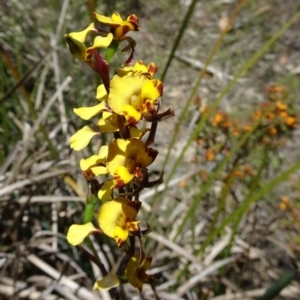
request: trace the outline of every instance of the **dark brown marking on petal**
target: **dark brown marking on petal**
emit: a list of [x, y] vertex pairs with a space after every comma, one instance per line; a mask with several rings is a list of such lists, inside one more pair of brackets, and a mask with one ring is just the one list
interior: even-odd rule
[[157, 70], [158, 70], [158, 66], [154, 63], [150, 63], [148, 66], [148, 71], [152, 77], [154, 74], [156, 74]]
[[124, 241], [117, 236], [114, 237], [119, 248], [121, 248], [125, 242], [126, 241]]
[[134, 126], [139, 122], [135, 119], [133, 119], [135, 118], [131, 116], [125, 111], [123, 111], [123, 113], [126, 119], [128, 124], [130, 127]]
[[134, 31], [139, 31], [139, 21], [138, 17], [134, 14], [130, 15], [127, 19], [127, 21], [129, 21], [133, 27], [134, 29]]
[[138, 212], [141, 206], [142, 202], [138, 200], [134, 200], [136, 201], [131, 201], [127, 203], [127, 205], [133, 208]]
[[127, 25], [122, 25], [122, 36], [126, 35], [126, 33], [128, 33], [131, 29], [132, 28]]
[[114, 173], [113, 177], [115, 185], [115, 187], [119, 189], [120, 188], [126, 185], [125, 184], [125, 183], [117, 173]]
[[161, 97], [163, 94], [163, 83], [161, 81], [157, 80], [156, 80], [154, 84], [155, 88], [159, 91]]
[[152, 148], [148, 147], [147, 148], [146, 146], [145, 151], [149, 157], [153, 158], [153, 162], [154, 161], [158, 153], [158, 151]]
[[155, 109], [152, 101], [146, 101], [146, 110], [150, 113], [154, 111]]

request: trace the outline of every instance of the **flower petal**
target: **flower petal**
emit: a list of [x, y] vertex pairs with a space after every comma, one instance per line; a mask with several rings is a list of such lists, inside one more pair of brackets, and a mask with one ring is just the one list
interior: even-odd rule
[[95, 28], [94, 23], [91, 23], [87, 28], [82, 31], [78, 32], [73, 32], [69, 34], [69, 36], [78, 41], [82, 43], [84, 43], [87, 35], [89, 31], [98, 31]]
[[163, 89], [163, 84], [160, 80], [154, 79], [153, 80], [149, 80], [144, 83], [142, 87], [141, 94], [141, 98], [147, 100], [155, 101], [156, 100], [162, 95]]
[[120, 282], [120, 280], [118, 276], [116, 274], [112, 273], [108, 273], [107, 275], [100, 280], [96, 281], [93, 288], [95, 289], [93, 290], [108, 290], [115, 287], [119, 286]]
[[127, 140], [128, 144], [126, 147], [126, 153], [127, 157], [134, 158], [137, 156], [138, 151], [141, 151], [139, 150], [145, 147], [144, 141], [143, 143], [141, 140], [135, 138], [131, 138]]
[[136, 127], [131, 127], [130, 130], [130, 135], [132, 138], [136, 138], [138, 139], [142, 138], [142, 137], [147, 131], [147, 129], [143, 130], [141, 130]]
[[116, 226], [125, 226], [125, 221], [124, 214], [121, 206], [131, 200], [129, 200], [125, 198], [118, 198], [123, 200], [114, 199], [103, 204], [100, 208], [98, 218], [99, 226], [103, 233], [112, 238], [114, 238], [114, 234]]
[[112, 190], [114, 186], [114, 185], [112, 180], [108, 180], [104, 182], [104, 183], [98, 192], [98, 198], [103, 201], [111, 200], [112, 198]]
[[117, 115], [114, 113], [107, 112], [103, 112], [102, 116], [99, 120], [97, 124], [98, 125], [101, 132], [114, 132], [119, 131], [118, 123], [117, 119]]
[[110, 82], [110, 93], [108, 98], [108, 102], [109, 106], [115, 113], [123, 115], [123, 106], [131, 104], [131, 99], [134, 97], [139, 96], [144, 82], [148, 80], [145, 76], [141, 75], [131, 76], [120, 77], [116, 74]]
[[105, 160], [107, 158], [108, 154], [108, 146], [106, 145], [102, 145], [104, 146], [101, 146], [99, 150], [98, 155], [100, 158], [100, 159]]
[[117, 139], [110, 143], [108, 147], [108, 153], [106, 165], [110, 174], [113, 175], [116, 168], [120, 166], [124, 166], [126, 162], [126, 151], [127, 147], [130, 142], [130, 140]]
[[[94, 12], [94, 16], [99, 22], [110, 25], [112, 24], [116, 24], [117, 17], [116, 19], [116, 16], [114, 21], [111, 17], [109, 17], [102, 15], [98, 14]], [[120, 18], [119, 18], [121, 22], [124, 21]], [[116, 15], [118, 14], [113, 14]]]
[[91, 170], [93, 173], [94, 174], [97, 176], [102, 175], [104, 175], [108, 173], [107, 168], [103, 166], [94, 166], [96, 167], [92, 167]]
[[93, 225], [91, 222], [90, 222], [83, 225], [79, 225], [75, 224], [71, 225], [68, 231], [67, 236], [67, 240], [71, 245], [75, 246], [83, 242], [83, 241], [87, 236], [93, 232], [98, 231]]
[[124, 22], [120, 15], [117, 13], [113, 13], [111, 18], [115, 25], [116, 24], [122, 24], [120, 23]]
[[88, 120], [92, 118], [94, 116], [102, 111], [103, 111], [107, 110], [105, 102], [104, 101], [95, 106], [89, 107], [74, 108], [74, 113], [84, 120]]
[[84, 126], [84, 127], [71, 136], [70, 141], [70, 147], [77, 151], [84, 149], [89, 143], [92, 138], [96, 135], [100, 133], [96, 132], [88, 126]]
[[119, 247], [120, 247], [125, 243], [127, 239], [129, 234], [128, 230], [124, 230], [124, 229], [118, 226], [115, 229], [114, 234], [114, 238], [118, 246]]
[[107, 96], [107, 93], [104, 85], [102, 84], [97, 87], [96, 98], [97, 99], [100, 101], [106, 100]]
[[155, 159], [158, 153], [158, 151], [152, 148], [148, 147], [147, 147], [139, 150], [137, 154], [136, 160], [139, 166], [145, 168], [149, 166]]
[[113, 179], [114, 185], [116, 188], [120, 188], [124, 186], [130, 182], [134, 177], [134, 174], [130, 173], [128, 169], [124, 166], [120, 166], [114, 171], [113, 175]]
[[151, 76], [151, 77], [155, 75], [158, 69], [158, 66], [154, 63], [150, 63], [148, 66], [148, 71]]
[[101, 163], [101, 160], [98, 155], [92, 155], [92, 156], [85, 159], [81, 159], [80, 162], [80, 167], [82, 171], [85, 171], [89, 169], [93, 166], [97, 164], [97, 163]]
[[133, 126], [137, 124], [141, 118], [141, 113], [136, 110], [133, 106], [129, 105], [125, 105], [122, 111], [125, 118], [128, 124], [128, 125]]
[[[135, 219], [138, 212], [140, 208], [142, 203], [140, 201], [136, 200], [137, 201], [130, 201], [126, 202], [123, 206], [123, 211], [129, 221], [127, 225], [127, 228], [130, 228], [130, 231], [135, 231], [139, 230], [137, 224], [140, 222], [138, 221], [132, 221]], [[117, 198], [115, 199], [119, 199], [121, 198]]]
[[107, 33], [109, 34], [105, 37], [99, 36], [95, 37], [92, 48], [95, 48], [108, 47], [111, 43], [113, 39], [113, 34], [111, 33]]

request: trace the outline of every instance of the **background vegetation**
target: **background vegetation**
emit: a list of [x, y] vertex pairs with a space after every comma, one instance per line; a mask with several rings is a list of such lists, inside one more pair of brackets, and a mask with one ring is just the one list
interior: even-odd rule
[[[143, 194], [142, 215], [153, 227], [146, 241], [146, 251], [154, 257], [151, 272], [157, 279], [157, 291], [162, 299], [299, 299], [300, 238], [299, 147], [300, 3], [293, 0], [285, 0], [141, 1], [136, 0], [120, 1], [11, 1], [0, 4], [0, 223], [0, 299], [112, 299], [108, 292], [93, 293], [93, 281], [101, 276], [97, 267], [88, 260], [83, 249], [72, 248], [64, 239], [70, 224], [81, 223], [87, 187], [78, 165], [80, 158], [92, 153], [91, 147], [79, 153], [69, 149], [69, 137], [84, 124], [73, 114], [73, 108], [93, 104], [96, 87], [99, 81], [90, 68], [73, 58], [63, 40], [63, 34], [83, 29], [90, 21], [92, 10], [108, 15], [118, 11], [124, 18], [133, 12], [139, 17], [141, 32], [130, 34], [137, 40], [136, 59], [141, 59], [147, 63], [154, 62], [160, 67], [158, 77], [164, 77], [163, 107], [173, 106], [177, 115], [160, 125], [154, 147], [160, 152], [151, 170], [154, 176], [165, 169], [165, 184]], [[120, 254], [115, 250], [114, 241], [98, 235], [92, 241], [103, 263], [113, 268], [118, 262]], [[153, 292], [145, 284], [142, 295], [125, 284], [124, 289], [129, 299], [153, 299]]]

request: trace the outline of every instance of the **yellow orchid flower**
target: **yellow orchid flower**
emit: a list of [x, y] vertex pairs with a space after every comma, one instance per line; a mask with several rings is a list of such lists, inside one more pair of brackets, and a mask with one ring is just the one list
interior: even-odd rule
[[136, 201], [132, 201], [126, 198], [119, 197], [106, 202], [100, 207], [98, 218], [98, 221], [101, 231], [93, 226], [94, 225], [90, 222], [82, 225], [76, 224], [71, 225], [68, 231], [67, 236], [67, 240], [71, 245], [75, 246], [83, 242], [84, 239], [90, 234], [96, 232], [101, 232], [110, 237], [115, 239], [116, 243], [120, 247], [124, 244], [127, 239], [130, 232], [139, 232], [139, 227], [138, 225], [139, 221], [135, 221], [136, 216], [141, 206], [141, 202], [137, 200]]
[[136, 255], [131, 257], [126, 268], [125, 274], [126, 272], [128, 282], [135, 287], [139, 289], [140, 293], [142, 291], [142, 287], [144, 283], [148, 283], [153, 280], [153, 276], [146, 274], [146, 271], [150, 268], [152, 259], [152, 257], [147, 257], [143, 263], [142, 261], [142, 265], [138, 265], [140, 264], [139, 257]]
[[100, 36], [96, 36], [93, 42], [93, 46], [87, 47], [85, 45], [86, 38], [88, 33], [91, 32], [99, 33], [99, 30], [95, 27], [94, 23], [91, 23], [87, 28], [82, 31], [78, 32], [72, 32], [64, 36], [68, 47], [69, 47], [71, 53], [77, 58], [88, 63], [89, 62], [90, 62], [91, 57], [91, 53], [93, 49], [101, 48], [105, 48], [109, 46], [111, 43], [113, 39], [113, 34], [109, 33], [104, 37]]
[[108, 171], [113, 177], [114, 184], [116, 188], [120, 188], [124, 186], [134, 179], [134, 178], [141, 179], [143, 178], [143, 170], [147, 170], [146, 168], [154, 161], [158, 153], [158, 151], [152, 148], [146, 146], [141, 140], [132, 138], [125, 140], [121, 139], [117, 139], [110, 144], [108, 150], [108, 154], [107, 158], [106, 165]]
[[[114, 38], [113, 34], [109, 33], [105, 36], [99, 36], [100, 32], [96, 27], [94, 23], [91, 23], [87, 28], [82, 31], [78, 32], [73, 32], [64, 36], [71, 53], [77, 58], [85, 62], [97, 72], [99, 73], [103, 82], [107, 92], [109, 93], [109, 66], [106, 60], [98, 53], [97, 48], [105, 48], [109, 47], [112, 42]], [[91, 31], [99, 34], [94, 38], [92, 46], [86, 48], [85, 42], [87, 34]]]
[[108, 17], [98, 14], [94, 12], [94, 17], [101, 23], [106, 24], [111, 26], [110, 31], [113, 35], [115, 38], [120, 40], [125, 36], [127, 32], [132, 31], [139, 31], [139, 27], [138, 25], [139, 21], [136, 15], [133, 14], [128, 16], [126, 20], [122, 19], [119, 14], [115, 13], [110, 17]]
[[113, 112], [124, 116], [130, 126], [137, 124], [144, 114], [154, 113], [155, 107], [158, 103], [158, 99], [162, 94], [163, 88], [163, 84], [160, 80], [154, 79], [148, 79], [145, 75], [133, 74], [130, 76], [121, 77], [117, 75], [114, 76], [110, 83], [110, 93], [108, 99], [108, 103]]
[[124, 244], [127, 239], [130, 232], [135, 232], [139, 231], [138, 225], [139, 221], [134, 221], [137, 214], [141, 205], [141, 201], [132, 201], [126, 198], [119, 197], [109, 201], [105, 202], [100, 208], [98, 219], [99, 226], [103, 233], [112, 238], [114, 238], [118, 246], [120, 247]]

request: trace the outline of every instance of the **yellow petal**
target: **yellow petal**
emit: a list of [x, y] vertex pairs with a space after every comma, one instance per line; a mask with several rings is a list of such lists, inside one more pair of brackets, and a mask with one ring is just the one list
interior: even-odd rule
[[141, 98], [147, 100], [155, 101], [156, 100], [162, 95], [163, 89], [163, 83], [159, 80], [154, 79], [152, 80], [146, 81], [143, 85], [141, 92]]
[[133, 139], [134, 138], [140, 139], [144, 134], [145, 132], [146, 134], [147, 129], [145, 130], [140, 130], [136, 127], [131, 127], [130, 130], [130, 135]]
[[106, 99], [107, 97], [107, 93], [104, 85], [102, 84], [98, 86], [96, 94], [96, 99], [98, 99], [99, 101], [108, 100]]
[[83, 242], [84, 239], [91, 233], [95, 231], [99, 231], [93, 226], [94, 225], [90, 222], [83, 225], [77, 225], [75, 224], [71, 225], [68, 231], [67, 236], [67, 240], [71, 245], [75, 246]]
[[113, 34], [111, 33], [107, 33], [109, 34], [105, 37], [103, 37], [99, 36], [95, 37], [94, 41], [93, 46], [88, 49], [96, 48], [107, 47], [111, 44], [111, 43], [113, 39]]
[[77, 151], [81, 150], [87, 146], [90, 141], [95, 135], [99, 134], [100, 133], [96, 132], [88, 126], [84, 126], [84, 127], [71, 136], [70, 141], [70, 147]]
[[114, 238], [118, 246], [119, 247], [120, 247], [125, 243], [127, 239], [129, 234], [128, 230], [124, 230], [124, 229], [118, 226], [116, 228], [115, 226], [114, 237]]
[[117, 67], [116, 72], [119, 77], [121, 77], [132, 75], [132, 74], [134, 71], [134, 67], [130, 66], [130, 67], [127, 66], [122, 68], [118, 68]]
[[82, 171], [85, 171], [89, 169], [93, 166], [97, 164], [97, 163], [101, 163], [101, 157], [100, 159], [98, 155], [94, 155], [90, 157], [85, 159], [81, 159], [80, 162], [80, 167]]
[[105, 112], [103, 112], [102, 116], [97, 123], [99, 127], [101, 132], [114, 132], [119, 131], [118, 125], [117, 116], [115, 113]]
[[139, 72], [142, 73], [148, 73], [148, 69], [147, 67], [144, 63], [144, 62], [140, 60], [141, 61], [137, 61], [134, 66], [134, 70]]
[[96, 281], [93, 288], [95, 289], [93, 290], [108, 290], [112, 288], [116, 287], [120, 284], [120, 280], [118, 276], [116, 274], [112, 273], [108, 273], [107, 275], [100, 280]]
[[98, 155], [100, 158], [100, 159], [105, 160], [107, 158], [108, 154], [108, 145], [105, 145], [101, 146], [99, 150]]
[[106, 24], [115, 24], [115, 21], [110, 17], [109, 17], [102, 15], [98, 14], [94, 12], [94, 17], [100, 22]]
[[158, 153], [158, 151], [152, 148], [148, 147], [147, 148], [143, 148], [138, 151], [136, 160], [139, 166], [145, 168], [149, 166], [155, 159]]
[[120, 166], [124, 166], [126, 162], [126, 152], [127, 147], [130, 142], [130, 140], [116, 139], [118, 140], [113, 141], [108, 147], [108, 153], [106, 165], [108, 170], [111, 175], [113, 175], [116, 168]]
[[123, 115], [123, 107], [126, 105], [131, 105], [131, 99], [135, 97], [139, 97], [144, 82], [148, 80], [145, 76], [141, 75], [129, 76], [122, 77], [115, 75], [110, 83], [110, 93], [108, 98], [108, 102], [109, 106], [115, 113]]
[[116, 24], [120, 24], [124, 21], [123, 20], [119, 14], [117, 13], [113, 13], [111, 18], [114, 23]]
[[114, 199], [105, 203], [100, 207], [98, 219], [100, 229], [104, 232], [103, 233], [112, 238], [114, 238], [114, 234], [116, 226], [125, 226], [125, 217], [122, 208], [123, 203], [130, 200], [124, 198], [125, 200], [120, 201]]
[[94, 30], [95, 32], [95, 28], [94, 23], [91, 23], [87, 28], [82, 31], [78, 32], [73, 32], [68, 35], [70, 36], [74, 39], [75, 39], [80, 42], [83, 43], [85, 42], [86, 36], [89, 33], [87, 32]]
[[94, 166], [96, 167], [92, 167], [91, 170], [93, 173], [94, 174], [97, 176], [102, 175], [104, 175], [108, 173], [107, 168], [103, 166]]
[[126, 120], [129, 125], [133, 126], [137, 124], [141, 118], [141, 113], [136, 110], [133, 106], [129, 105], [125, 105], [123, 108], [122, 112]]
[[[141, 206], [141, 202], [137, 200], [136, 201], [132, 201], [126, 202], [123, 206], [123, 212], [126, 216], [128, 221], [126, 225], [130, 232], [131, 231], [135, 231], [139, 230], [138, 225], [138, 223], [141, 221], [132, 221], [135, 219], [138, 212]], [[119, 199], [121, 198], [117, 198], [115, 199]]]
[[97, 114], [102, 111], [106, 110], [106, 106], [104, 101], [99, 104], [95, 106], [90, 107], [86, 107], [76, 108], [74, 109], [74, 113], [84, 120], [88, 120], [90, 119]]
[[[138, 151], [141, 151], [139, 150], [145, 147], [144, 141], [143, 143], [141, 140], [133, 138], [131, 138], [126, 141], [129, 142], [126, 147], [126, 153], [127, 157], [130, 157], [131, 159], [135, 159], [137, 155]], [[119, 145], [119, 140], [117, 140], [117, 141]]]
[[98, 198], [103, 201], [110, 200], [112, 199], [112, 190], [114, 186], [113, 182], [114, 181], [108, 180], [104, 182], [104, 183], [98, 192]]
[[120, 188], [124, 186], [130, 182], [134, 177], [134, 174], [130, 173], [128, 169], [124, 166], [120, 166], [114, 171], [113, 175], [113, 179], [114, 185], [116, 188]]

